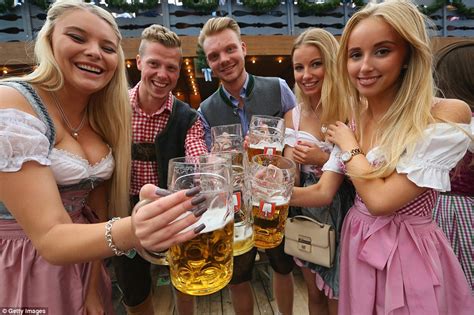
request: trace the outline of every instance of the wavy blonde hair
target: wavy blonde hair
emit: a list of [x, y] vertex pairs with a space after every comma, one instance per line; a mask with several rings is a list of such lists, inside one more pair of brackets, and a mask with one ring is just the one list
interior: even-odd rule
[[[333, 123], [338, 120], [343, 121], [348, 120], [349, 116], [348, 108], [339, 104], [341, 104], [338, 100], [340, 96], [339, 90], [340, 90], [337, 78], [337, 70], [336, 57], [339, 46], [338, 42], [331, 33], [319, 28], [310, 28], [299, 35], [294, 42], [291, 54], [293, 58], [294, 51], [303, 46], [313, 46], [319, 49], [321, 55], [324, 68], [324, 79], [322, 85], [320, 102], [322, 110], [320, 119], [322, 124], [328, 124]], [[305, 95], [297, 84], [295, 84], [294, 90], [298, 103], [301, 103], [304, 108], [309, 110], [312, 105], [309, 96]]]
[[119, 41], [117, 49], [118, 61], [118, 66], [110, 82], [101, 90], [91, 95], [87, 109], [89, 121], [92, 128], [111, 146], [115, 161], [115, 167], [110, 186], [108, 200], [109, 215], [129, 215], [129, 191], [131, 156], [131, 110], [128, 97], [128, 85], [126, 75], [124, 54], [121, 45], [122, 38], [118, 27], [113, 16], [105, 10], [95, 5], [77, 0], [61, 0], [53, 3], [48, 11], [46, 21], [38, 34], [34, 49], [37, 67], [32, 73], [17, 79], [38, 85], [45, 90], [54, 91], [60, 90], [64, 85], [64, 77], [55, 59], [52, 49], [52, 34], [57, 20], [66, 13], [75, 10], [85, 10], [94, 14], [109, 24], [113, 30]]
[[416, 142], [422, 135], [428, 124], [435, 122], [431, 109], [434, 101], [435, 91], [432, 73], [432, 64], [433, 60], [430, 40], [426, 27], [429, 21], [416, 7], [413, 3], [405, 0], [390, 0], [377, 4], [370, 3], [364, 8], [353, 15], [348, 22], [343, 32], [340, 43], [340, 49], [337, 57], [340, 77], [342, 82], [341, 97], [345, 105], [354, 108], [354, 117], [357, 128], [356, 135], [360, 141], [363, 127], [360, 122], [360, 114], [367, 105], [364, 97], [360, 95], [350, 81], [347, 68], [348, 52], [348, 40], [353, 30], [362, 20], [375, 17], [380, 19], [389, 24], [404, 40], [408, 47], [408, 54], [406, 62], [407, 69], [402, 69], [399, 80], [399, 89], [392, 104], [379, 122], [379, 127], [375, 134], [375, 142], [383, 152], [386, 162], [364, 176], [366, 178], [386, 177], [394, 171], [402, 155], [406, 152], [411, 156]]

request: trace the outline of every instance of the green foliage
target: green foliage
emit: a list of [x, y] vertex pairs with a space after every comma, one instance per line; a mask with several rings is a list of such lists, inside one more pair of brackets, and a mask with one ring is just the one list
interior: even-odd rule
[[341, 1], [339, 0], [332, 0], [326, 1], [322, 3], [311, 3], [306, 0], [298, 0], [297, 5], [299, 9], [299, 12], [311, 15], [316, 15], [325, 12], [333, 10], [339, 7]]
[[[143, 3], [140, 3], [139, 0], [132, 0], [132, 3], [128, 4], [126, 0], [107, 0], [108, 7], [112, 9], [118, 9], [125, 12], [136, 12], [140, 10], [147, 10], [151, 9], [156, 8], [160, 5], [157, 0], [144, 0]], [[90, 0], [85, 1], [90, 2]]]
[[209, 68], [205, 54], [203, 49], [198, 43], [198, 47], [196, 52], [197, 54], [196, 64], [197, 72], [201, 72], [201, 70], [205, 68]]
[[270, 11], [272, 10], [281, 4], [281, 0], [243, 0], [243, 4], [248, 7], [252, 9], [253, 11], [261, 13]]
[[[117, 9], [121, 11], [128, 12], [136, 12], [140, 10], [144, 10], [156, 8], [160, 5], [157, 0], [144, 0], [143, 3], [140, 3], [139, 0], [132, 0], [132, 3], [128, 4], [126, 0], [107, 0], [108, 7], [104, 7], [107, 9]], [[46, 11], [49, 7], [51, 1], [45, 0], [32, 0], [33, 4]], [[85, 2], [91, 2], [91, 0], [85, 0]], [[96, 1], [97, 5], [99, 1]]]
[[13, 4], [14, 6], [14, 0], [5, 0], [2, 2], [0, 2], [0, 13], [3, 13], [7, 11], [12, 10], [14, 9]]
[[218, 0], [183, 0], [183, 6], [198, 11], [203, 12], [210, 13], [216, 10], [219, 5]]
[[445, 4], [446, 0], [435, 0], [433, 3], [427, 6], [419, 5], [418, 8], [422, 13], [428, 16], [432, 14], [442, 8]]
[[442, 0], [435, 0], [431, 5], [425, 6], [419, 5], [418, 7], [421, 12], [428, 16], [434, 13], [439, 10], [445, 6], [449, 9], [450, 8], [456, 10], [459, 15], [464, 16], [468, 18], [474, 18], [474, 8], [470, 8], [466, 7], [461, 0], [454, 0], [450, 1]]
[[466, 7], [461, 0], [453, 0], [452, 2], [452, 6], [454, 6], [459, 14], [466, 17], [470, 19], [473, 19], [474, 17], [474, 8], [471, 7], [471, 8]]

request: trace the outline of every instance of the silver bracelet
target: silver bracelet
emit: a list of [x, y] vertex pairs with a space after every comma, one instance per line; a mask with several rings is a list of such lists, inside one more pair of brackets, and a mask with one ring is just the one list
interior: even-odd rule
[[108, 246], [116, 256], [129, 255], [132, 251], [132, 249], [127, 251], [123, 251], [117, 248], [117, 247], [114, 243], [112, 237], [112, 226], [116, 221], [120, 220], [120, 217], [114, 217], [107, 222], [105, 226], [105, 239]]

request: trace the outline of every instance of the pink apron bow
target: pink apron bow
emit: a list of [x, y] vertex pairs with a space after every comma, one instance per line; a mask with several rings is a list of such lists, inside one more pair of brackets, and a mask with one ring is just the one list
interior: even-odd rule
[[[381, 271], [386, 269], [385, 298], [385, 315], [407, 304], [411, 314], [438, 314], [435, 286], [440, 286], [440, 270], [436, 270], [435, 266], [426, 251], [417, 240], [415, 233], [416, 226], [431, 224], [431, 217], [427, 216], [423, 217], [395, 213], [394, 215], [377, 217], [370, 227], [363, 239], [358, 255], [358, 259]], [[356, 208], [366, 214], [366, 206], [357, 198], [355, 204]]]

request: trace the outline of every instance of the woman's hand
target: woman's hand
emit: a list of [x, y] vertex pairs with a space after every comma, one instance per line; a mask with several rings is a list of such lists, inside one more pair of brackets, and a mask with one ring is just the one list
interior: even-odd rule
[[137, 239], [136, 244], [150, 251], [160, 252], [167, 249], [172, 245], [184, 242], [194, 237], [205, 228], [204, 223], [195, 228], [185, 232], [182, 231], [198, 221], [199, 217], [208, 209], [203, 207], [203, 203], [206, 199], [205, 196], [199, 195], [200, 187], [195, 187], [191, 189], [172, 193], [149, 184], [142, 187], [140, 194], [140, 201], [135, 208], [132, 214], [132, 228]]
[[329, 124], [326, 135], [326, 139], [335, 144], [343, 151], [349, 151], [359, 146], [359, 145], [356, 139], [353, 131], [345, 124], [342, 122], [338, 121], [334, 124]]
[[312, 165], [321, 166], [329, 159], [329, 154], [321, 150], [317, 145], [309, 141], [299, 140], [293, 149], [293, 160], [298, 163], [302, 165]]

